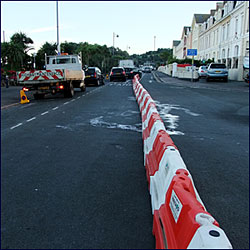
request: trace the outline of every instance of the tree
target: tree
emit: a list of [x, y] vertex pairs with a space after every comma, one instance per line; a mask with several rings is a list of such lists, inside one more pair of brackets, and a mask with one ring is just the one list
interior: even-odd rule
[[49, 43], [47, 42], [42, 45], [42, 46], [38, 51], [36, 57], [36, 64], [37, 68], [43, 69], [43, 68], [45, 65], [45, 54], [50, 55], [56, 55], [57, 44], [55, 43]]

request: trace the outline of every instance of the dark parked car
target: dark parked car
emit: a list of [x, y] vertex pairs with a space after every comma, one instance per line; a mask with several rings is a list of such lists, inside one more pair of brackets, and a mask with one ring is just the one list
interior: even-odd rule
[[84, 80], [86, 85], [88, 85], [92, 83], [93, 83], [98, 86], [102, 84], [104, 84], [104, 78], [100, 69], [96, 67], [88, 67], [85, 71], [85, 80]]
[[211, 63], [208, 68], [207, 70], [207, 74], [206, 78], [207, 82], [213, 79], [221, 79], [225, 81], [226, 83], [228, 80], [228, 70], [225, 64], [221, 63]]
[[111, 70], [110, 77], [110, 81], [118, 80], [123, 81], [125, 82], [126, 80], [126, 76], [125, 69], [122, 67], [113, 67]]
[[138, 74], [141, 79], [142, 73], [142, 71], [138, 68], [134, 68], [131, 72], [132, 78], [136, 75]]
[[128, 67], [124, 67], [126, 75], [127, 80], [128, 79], [132, 79], [133, 77], [133, 72], [132, 74], [133, 68]]

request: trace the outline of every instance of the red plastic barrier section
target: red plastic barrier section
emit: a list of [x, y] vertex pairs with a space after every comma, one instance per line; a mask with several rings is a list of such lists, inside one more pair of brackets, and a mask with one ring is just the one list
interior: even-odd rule
[[176, 146], [165, 129], [164, 124], [156, 108], [156, 106], [152, 98], [139, 82], [139, 77], [137, 74], [133, 80], [133, 87], [137, 102], [141, 113], [142, 121], [142, 134], [144, 149], [144, 161], [149, 190], [150, 190], [153, 216], [153, 235], [155, 236], [157, 249], [181, 249], [194, 248], [198, 249], [207, 248], [221, 248], [228, 249], [232, 248], [231, 244], [224, 232], [219, 226], [218, 222], [207, 212], [202, 202], [194, 185], [192, 178], [185, 165]]

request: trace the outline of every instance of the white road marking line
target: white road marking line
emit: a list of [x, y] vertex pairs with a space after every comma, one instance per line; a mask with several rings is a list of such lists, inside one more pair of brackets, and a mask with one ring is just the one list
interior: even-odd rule
[[47, 112], [41, 113], [41, 117], [42, 116], [49, 113], [49, 111], [45, 111]]
[[36, 117], [32, 117], [32, 118], [25, 121], [29, 122], [36, 119]]
[[22, 123], [20, 123], [10, 128], [11, 130], [20, 126], [24, 124]]
[[70, 102], [65, 102], [64, 105], [68, 104]]
[[54, 108], [51, 110], [55, 110], [59, 108], [58, 106]]
[[73, 102], [77, 99], [72, 99], [71, 102]]
[[80, 99], [80, 95], [79, 97], [76, 98], [79, 99]]

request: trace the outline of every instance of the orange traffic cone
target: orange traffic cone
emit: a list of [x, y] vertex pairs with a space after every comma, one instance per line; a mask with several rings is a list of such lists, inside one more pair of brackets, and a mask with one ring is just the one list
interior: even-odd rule
[[28, 103], [30, 102], [27, 97], [23, 90], [20, 90], [21, 102], [20, 101], [21, 104]]

